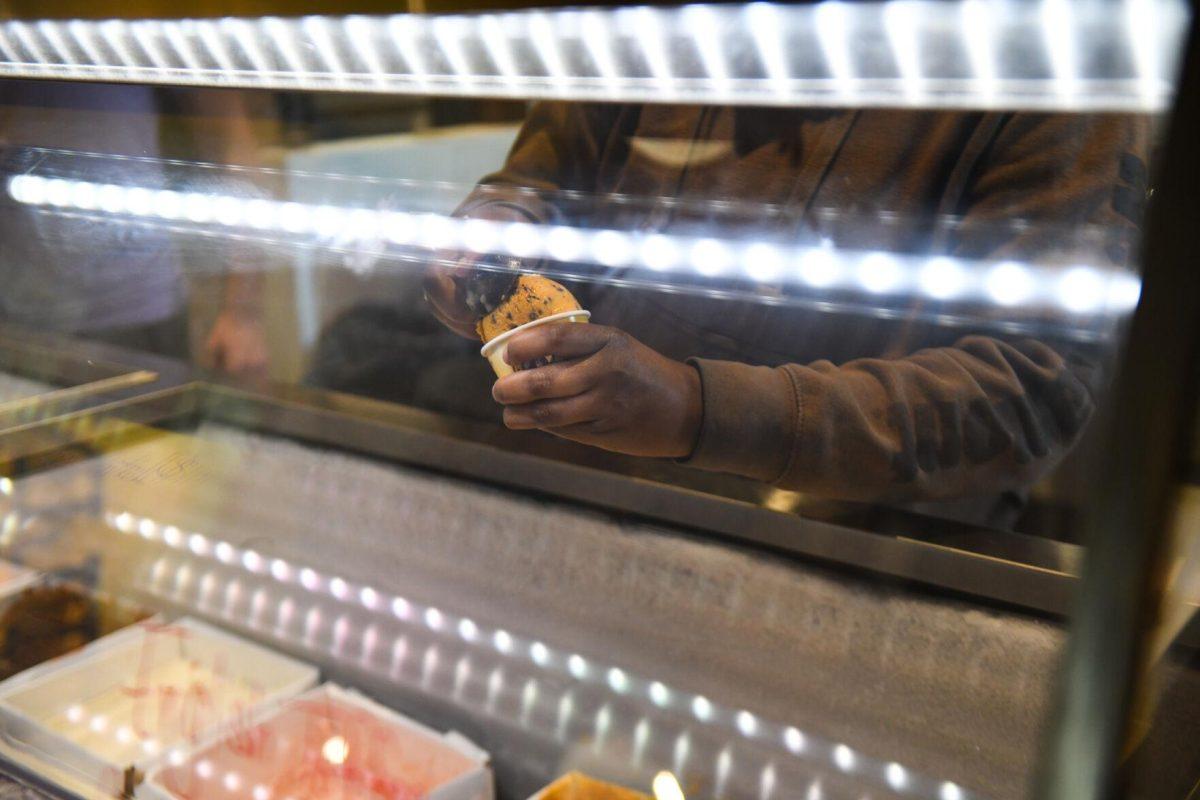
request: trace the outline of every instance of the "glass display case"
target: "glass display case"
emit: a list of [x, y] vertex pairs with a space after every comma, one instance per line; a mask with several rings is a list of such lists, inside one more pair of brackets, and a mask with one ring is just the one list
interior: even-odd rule
[[0, 763], [17, 791], [86, 798], [656, 798], [1187, 798], [1200, 777], [1199, 543], [1195, 531], [1196, 278], [1198, 48], [1188, 5], [1164, 0], [826, 3], [546, 9], [434, 15], [0, 20], [0, 367], [27, 400], [0, 400]]

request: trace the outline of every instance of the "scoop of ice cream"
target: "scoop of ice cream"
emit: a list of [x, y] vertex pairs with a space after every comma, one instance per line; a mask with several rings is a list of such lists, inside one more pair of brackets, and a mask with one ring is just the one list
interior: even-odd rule
[[521, 275], [510, 295], [491, 312], [481, 317], [477, 324], [477, 331], [482, 341], [486, 343], [503, 333], [535, 320], [559, 313], [581, 309], [580, 304], [566, 288], [554, 281], [539, 275]]

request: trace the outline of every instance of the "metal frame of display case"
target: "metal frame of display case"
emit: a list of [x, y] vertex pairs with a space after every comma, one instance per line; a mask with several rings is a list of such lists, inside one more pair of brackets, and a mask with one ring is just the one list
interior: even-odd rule
[[81, 342], [80, 346], [62, 347], [62, 338], [9, 325], [0, 325], [0, 369], [22, 377], [54, 384], [56, 388], [31, 396], [0, 403], [0, 430], [24, 423], [54, 416], [66, 408], [77, 408], [89, 402], [102, 402], [104, 398], [137, 394], [143, 387], [174, 379], [170, 374], [180, 367], [164, 359], [135, 357], [136, 364], [120, 360], [121, 356], [104, 347]]
[[[75, 394], [58, 397], [53, 424], [91, 414], [113, 414], [132, 421], [164, 423], [200, 414], [268, 432], [569, 500], [673, 524], [1058, 616], [1075, 609], [1058, 713], [1052, 719], [1037, 796], [1048, 798], [1105, 798], [1122, 796], [1130, 780], [1121, 749], [1129, 742], [1130, 718], [1147, 665], [1148, 632], [1161, 603], [1172, 489], [1184, 471], [1196, 406], [1195, 365], [1200, 355], [1200, 286], [1197, 281], [1200, 246], [1191, 234], [1200, 213], [1200, 159], [1193, 146], [1200, 137], [1200, 43], [1193, 20], [1164, 161], [1144, 244], [1145, 283], [1115, 394], [1119, 432], [1097, 484], [1089, 518], [1090, 545], [1079, 582], [1070, 573], [1080, 557], [1078, 548], [980, 531], [944, 530], [939, 523], [911, 519], [907, 535], [873, 533], [845, 524], [808, 519], [764, 508], [747, 484], [729, 481], [727, 495], [663, 484], [637, 476], [637, 469], [596, 469], [625, 463], [548, 441], [521, 454], [504, 449], [502, 432], [420, 411], [302, 389], [257, 393], [219, 382], [191, 382], [179, 371], [139, 385], [114, 385], [101, 404]], [[52, 422], [45, 418], [10, 428], [5, 445], [20, 450], [23, 437]], [[48, 71], [44, 76], [73, 77]]]
[[[81, 402], [77, 407], [61, 406], [56, 416], [3, 433], [5, 453], [23, 456], [46, 441], [39, 434], [48, 429], [71, 430], [71, 420], [110, 415], [136, 424], [183, 425], [194, 419], [217, 421], [250, 430], [590, 506], [607, 513], [633, 516], [798, 556], [921, 584], [1059, 618], [1067, 613], [1081, 557], [1080, 547], [1011, 532], [990, 530], [903, 512], [834, 513], [826, 520], [766, 507], [770, 492], [762, 484], [731, 477], [705, 474], [657, 461], [649, 473], [641, 460], [607, 453], [549, 437], [511, 432], [493, 424], [463, 420], [425, 410], [305, 387], [254, 389], [215, 378], [158, 383], [121, 396], [110, 395], [105, 403]], [[138, 353], [113, 353], [122, 358], [137, 359]]]
[[1115, 388], [1117, 432], [1093, 490], [1086, 521], [1089, 547], [1072, 616], [1071, 634], [1037, 791], [1042, 798], [1114, 798], [1128, 795], [1134, 780], [1135, 761], [1130, 758], [1139, 735], [1133, 724], [1134, 711], [1150, 701], [1147, 688], [1153, 664], [1151, 642], [1164, 603], [1172, 541], [1175, 492], [1189, 479], [1200, 394], [1197, 372], [1200, 355], [1200, 245], [1193, 231], [1200, 214], [1200, 158], [1194, 146], [1200, 138], [1200, 25], [1194, 20], [1187, 42], [1175, 108], [1159, 170], [1156, 192], [1148, 212], [1142, 252], [1143, 294], [1134, 318]]

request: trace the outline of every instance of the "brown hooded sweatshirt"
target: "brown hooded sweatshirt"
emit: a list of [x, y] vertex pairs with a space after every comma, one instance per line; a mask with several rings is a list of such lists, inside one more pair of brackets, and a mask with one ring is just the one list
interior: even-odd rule
[[[798, 242], [828, 240], [843, 248], [1102, 266], [1128, 265], [1146, 192], [1147, 121], [1122, 116], [878, 111], [783, 110], [545, 103], [534, 106], [502, 170], [484, 179], [458, 213], [468, 216], [511, 219], [515, 212], [534, 221], [645, 231], [695, 232], [715, 225]], [[622, 328], [666, 355], [691, 361], [702, 375], [703, 423], [689, 466], [741, 475], [829, 498], [893, 502], [954, 502], [953, 515], [988, 524], [1011, 525], [1023, 489], [1056, 463], [1076, 439], [1094, 410], [1099, 370], [1112, 348], [1093, 342], [1114, 333], [1110, 324], [1087, 343], [1017, 309], [976, 308], [966, 315], [924, 299], [880, 310], [880, 304], [830, 302], [828, 292], [775, 305], [599, 283], [581, 287], [580, 296], [596, 322]], [[1024, 319], [1024, 333], [1005, 333]]]

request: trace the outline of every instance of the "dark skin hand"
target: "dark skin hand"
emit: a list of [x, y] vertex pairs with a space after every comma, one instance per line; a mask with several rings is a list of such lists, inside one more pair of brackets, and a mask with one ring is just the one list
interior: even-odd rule
[[692, 366], [666, 358], [620, 330], [600, 325], [563, 323], [537, 327], [513, 337], [508, 344], [507, 362], [515, 367], [552, 355], [553, 364], [519, 371], [494, 383], [493, 397], [504, 406], [505, 426], [515, 430], [540, 429], [567, 439], [621, 453], [649, 457], [686, 457], [693, 451], [701, 424], [702, 402], [699, 372]]

